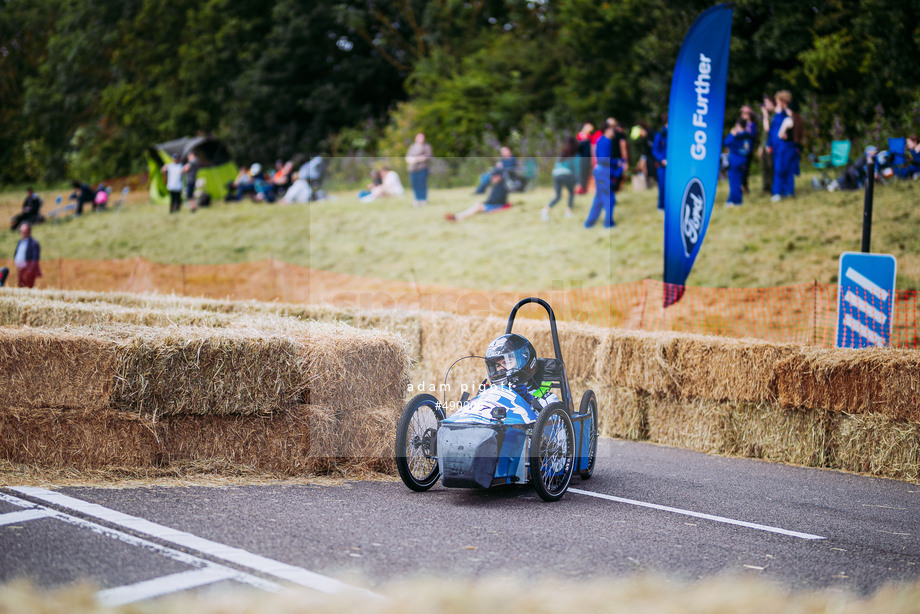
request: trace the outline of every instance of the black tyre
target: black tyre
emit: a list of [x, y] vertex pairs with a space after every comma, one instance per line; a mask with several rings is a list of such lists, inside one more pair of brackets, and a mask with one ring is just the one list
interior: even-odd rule
[[586, 390], [582, 397], [579, 410], [579, 414], [590, 413], [590, 427], [587, 440], [588, 452], [588, 461], [587, 468], [580, 471], [579, 474], [583, 481], [589, 479], [593, 473], [596, 461], [598, 433], [598, 415], [597, 402], [595, 394], [592, 390]]
[[427, 490], [435, 484], [440, 476], [436, 452], [437, 432], [440, 420], [445, 418], [444, 412], [437, 398], [429, 394], [420, 394], [411, 399], [404, 409], [397, 426], [395, 457], [398, 472], [405, 485], [411, 489], [419, 492]]
[[553, 403], [541, 411], [533, 428], [529, 454], [531, 480], [538, 495], [545, 501], [556, 501], [563, 497], [570, 483], [574, 468], [575, 443], [573, 423], [563, 403]]

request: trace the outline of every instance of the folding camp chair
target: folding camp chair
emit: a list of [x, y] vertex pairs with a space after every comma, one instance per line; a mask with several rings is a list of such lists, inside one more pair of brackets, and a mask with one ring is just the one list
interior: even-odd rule
[[907, 177], [910, 164], [906, 148], [906, 137], [888, 137], [888, 148], [890, 159], [889, 164], [895, 176], [901, 178]]
[[820, 187], [826, 187], [834, 178], [830, 176], [832, 172], [836, 174], [835, 169], [842, 169], [848, 165], [851, 146], [850, 140], [836, 140], [831, 142], [831, 153], [828, 155], [816, 156], [818, 157], [811, 156], [813, 167], [821, 172]]

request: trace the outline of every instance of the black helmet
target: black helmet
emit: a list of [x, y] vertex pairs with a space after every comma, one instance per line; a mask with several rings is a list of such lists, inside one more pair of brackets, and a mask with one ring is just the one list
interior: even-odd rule
[[508, 383], [514, 385], [521, 383], [527, 384], [531, 382], [536, 372], [537, 364], [536, 352], [532, 344], [525, 338], [516, 334], [504, 334], [491, 342], [486, 351], [485, 357], [490, 381], [494, 384]]

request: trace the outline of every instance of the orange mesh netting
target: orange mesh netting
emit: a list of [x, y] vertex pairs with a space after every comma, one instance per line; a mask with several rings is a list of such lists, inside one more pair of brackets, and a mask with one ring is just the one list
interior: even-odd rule
[[[513, 302], [535, 294], [549, 301], [559, 318], [610, 327], [656, 331], [679, 331], [833, 347], [835, 342], [837, 315], [837, 285], [813, 282], [773, 288], [724, 288], [686, 287], [680, 300], [665, 309], [665, 292], [677, 293], [678, 288], [651, 279], [606, 287], [560, 288], [534, 292], [461, 289], [361, 277], [311, 269], [274, 260], [222, 265], [175, 265], [154, 263], [138, 258], [112, 261], [54, 260], [42, 262], [43, 275], [36, 287], [80, 290], [172, 293], [191, 296], [336, 305], [340, 307], [438, 310], [461, 314], [506, 316]], [[890, 346], [913, 349], [919, 344], [917, 290], [899, 290], [894, 297]], [[13, 271], [7, 283], [12, 287], [17, 283], [12, 260], [4, 262]]]

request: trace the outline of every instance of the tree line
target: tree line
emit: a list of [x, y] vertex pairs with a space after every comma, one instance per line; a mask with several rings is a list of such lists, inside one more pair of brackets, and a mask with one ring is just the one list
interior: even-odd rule
[[[492, 155], [495, 142], [513, 140], [525, 150], [527, 135], [559, 136], [576, 130], [582, 121], [614, 116], [627, 125], [642, 119], [654, 126], [667, 106], [672, 69], [682, 38], [695, 17], [714, 3], [695, 0], [269, 0], [0, 0], [0, 182], [53, 181], [75, 176], [93, 180], [141, 171], [143, 151], [152, 144], [201, 132], [223, 138], [238, 161], [270, 161], [300, 153], [401, 155], [415, 131], [425, 131], [438, 156]], [[742, 103], [758, 104], [763, 93], [790, 88], [808, 125], [810, 150], [821, 151], [832, 138], [881, 139], [920, 130], [920, 0], [736, 0], [734, 13], [726, 120]]]

